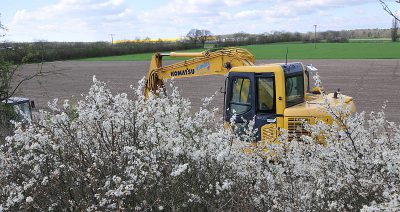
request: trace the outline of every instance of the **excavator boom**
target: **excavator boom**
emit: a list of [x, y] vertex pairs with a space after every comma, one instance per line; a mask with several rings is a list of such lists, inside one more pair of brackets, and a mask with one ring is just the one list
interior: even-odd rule
[[[239, 48], [221, 48], [223, 49], [210, 50], [201, 52], [175, 53], [177, 52], [165, 53], [157, 53], [153, 55], [148, 73], [146, 79], [145, 96], [150, 91], [154, 92], [163, 87], [163, 80], [173, 78], [179, 78], [196, 77], [210, 75], [226, 75], [232, 67], [245, 66], [250, 66], [254, 65], [254, 56], [247, 50]], [[164, 56], [175, 57], [189, 57], [193, 58], [175, 63], [171, 65], [162, 66], [162, 59]]]

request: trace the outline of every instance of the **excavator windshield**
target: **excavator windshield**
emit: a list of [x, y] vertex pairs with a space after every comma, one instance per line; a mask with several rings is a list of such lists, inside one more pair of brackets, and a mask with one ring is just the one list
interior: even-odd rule
[[26, 98], [20, 97], [11, 97], [1, 102], [0, 103], [4, 103], [9, 106], [12, 107], [15, 113], [16, 117], [16, 121], [21, 121], [30, 123], [31, 121], [32, 123], [32, 108], [30, 100]]
[[250, 79], [248, 78], [237, 77], [232, 80], [232, 93], [230, 101], [230, 107], [229, 109], [233, 115], [233, 113], [240, 115], [247, 112], [251, 109], [251, 92]]

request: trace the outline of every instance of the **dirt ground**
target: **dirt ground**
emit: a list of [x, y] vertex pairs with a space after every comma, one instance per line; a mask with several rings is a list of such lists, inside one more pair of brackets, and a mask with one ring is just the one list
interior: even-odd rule
[[[354, 97], [358, 111], [365, 111], [367, 112], [380, 110], [381, 106], [387, 101], [386, 114], [389, 120], [400, 123], [400, 60], [299, 60], [305, 64], [312, 64], [319, 69], [325, 90], [332, 92], [340, 88], [342, 93]], [[57, 98], [60, 100], [65, 99], [80, 99], [82, 93], [87, 93], [92, 82], [93, 74], [98, 79], [107, 82], [113, 93], [121, 92], [132, 93], [130, 85], [137, 86], [137, 82], [146, 75], [149, 63], [148, 61], [138, 62], [95, 62], [73, 61], [45, 63], [43, 66], [43, 71], [48, 71], [53, 73], [46, 76], [39, 77], [24, 83], [17, 95], [28, 97], [35, 101], [36, 109], [40, 109], [47, 108], [47, 102]], [[219, 93], [220, 88], [224, 86], [224, 76], [209, 76], [207, 77], [186, 79], [184, 80], [176, 80], [176, 84], [182, 89], [183, 96], [190, 98], [195, 109], [201, 105], [201, 98], [208, 97], [215, 93], [218, 93], [213, 105], [219, 108], [223, 108], [223, 95]], [[38, 65], [31, 64], [23, 67], [21, 74], [34, 73], [39, 68]], [[281, 61], [263, 60], [256, 63], [262, 64]], [[167, 64], [172, 62], [168, 60]]]

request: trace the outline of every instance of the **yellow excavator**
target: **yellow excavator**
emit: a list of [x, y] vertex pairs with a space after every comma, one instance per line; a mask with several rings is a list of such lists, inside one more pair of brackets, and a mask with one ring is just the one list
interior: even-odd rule
[[[334, 121], [322, 105], [324, 101], [320, 92], [310, 88], [310, 72], [317, 70], [312, 66], [304, 66], [301, 62], [269, 64], [254, 66], [254, 56], [246, 49], [232, 47], [193, 53], [154, 53], [146, 79], [145, 96], [150, 92], [155, 92], [164, 87], [163, 81], [167, 79], [197, 77], [209, 75], [225, 75], [224, 120], [229, 123], [233, 117], [236, 130], [241, 131], [251, 119], [256, 121], [254, 127], [258, 129], [257, 139], [264, 141], [276, 138], [279, 128], [287, 129], [293, 135], [297, 137], [310, 134], [304, 128], [304, 122], [314, 123], [318, 120], [322, 120], [330, 124]], [[175, 57], [190, 57], [191, 59], [178, 62], [171, 65], [163, 66], [161, 61], [164, 56]], [[348, 105], [351, 111], [355, 112], [355, 105], [352, 97], [343, 96], [344, 103]], [[327, 95], [329, 103], [333, 105], [340, 103], [336, 92]]]

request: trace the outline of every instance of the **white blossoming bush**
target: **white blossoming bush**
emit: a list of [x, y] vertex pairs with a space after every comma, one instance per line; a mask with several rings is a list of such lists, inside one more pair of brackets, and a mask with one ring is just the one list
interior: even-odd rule
[[[268, 148], [275, 153], [277, 164], [272, 167], [277, 170], [265, 170], [267, 176], [273, 173], [274, 190], [265, 189], [260, 193], [260, 197], [268, 191], [277, 193], [275, 208], [286, 210], [303, 211], [315, 210], [320, 211], [358, 211], [366, 205], [389, 201], [393, 202], [393, 195], [397, 195], [400, 187], [400, 135], [399, 127], [392, 123], [386, 121], [382, 111], [377, 114], [371, 113], [369, 118], [366, 122], [364, 113], [356, 114], [354, 116], [345, 118], [338, 115], [347, 109], [344, 108], [327, 108], [337, 120], [333, 125], [328, 125], [323, 122], [308, 126], [312, 136], [304, 136], [300, 139], [289, 142], [282, 141], [278, 144], [272, 144]], [[320, 144], [322, 136], [324, 144]], [[265, 196], [267, 200], [272, 196]], [[270, 186], [271, 182], [266, 182]]]
[[235, 135], [223, 128], [223, 124], [215, 121], [214, 110], [208, 110], [208, 103], [212, 99], [207, 99], [203, 107], [192, 116], [190, 102], [182, 98], [175, 87], [168, 97], [162, 94], [157, 98], [151, 96], [145, 101], [141, 88], [135, 90], [136, 100], [129, 100], [126, 94], [112, 95], [106, 85], [94, 78], [94, 83], [85, 99], [77, 104], [76, 109], [66, 102], [58, 109], [56, 102], [48, 105], [54, 112], [41, 112], [36, 123], [26, 128], [18, 127], [13, 137], [7, 138], [6, 144], [1, 147], [0, 165], [1, 201], [2, 207], [7, 210], [129, 210], [199, 208], [216, 209], [232, 207], [232, 200], [236, 198], [230, 191], [234, 187], [240, 186], [235, 178], [250, 159], [242, 152], [243, 142], [234, 142]]
[[315, 125], [306, 125], [312, 135], [288, 142], [288, 133], [283, 131], [277, 142], [257, 146], [249, 144], [255, 139], [251, 121], [244, 135], [237, 135], [229, 129], [225, 129], [222, 122], [216, 115], [216, 110], [210, 107], [211, 98], [205, 99], [203, 106], [199, 111], [193, 112], [189, 101], [181, 97], [177, 88], [173, 87], [168, 97], [160, 92], [159, 97], [150, 96], [146, 101], [143, 94], [144, 79], [134, 90], [134, 98], [128, 98], [126, 94], [113, 95], [104, 83], [94, 79], [94, 83], [85, 99], [74, 105], [66, 101], [60, 109], [55, 101], [49, 105], [51, 112], [41, 111], [34, 124], [25, 127], [18, 125], [13, 136], [6, 139], [6, 143], [0, 148], [0, 209], [9, 211], [30, 210], [131, 211], [154, 210], [223, 210], [322, 211], [339, 211], [391, 209], [398, 205], [400, 154], [400, 127], [385, 120], [384, 113], [370, 114], [368, 119], [363, 112], [350, 116], [345, 106], [332, 107], [327, 103], [326, 108], [336, 120], [332, 126], [320, 122]]

